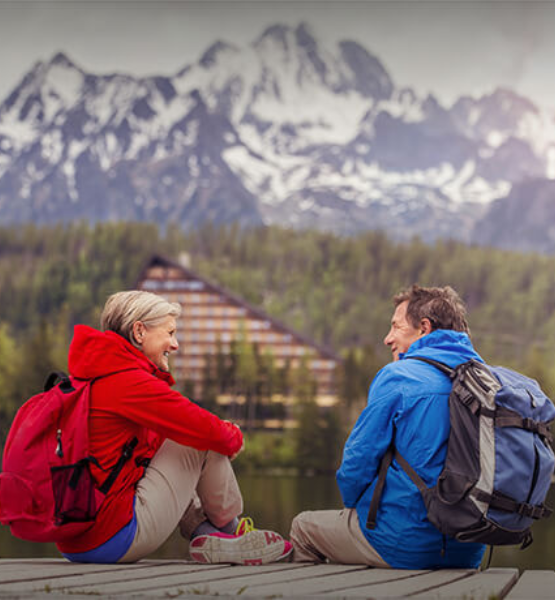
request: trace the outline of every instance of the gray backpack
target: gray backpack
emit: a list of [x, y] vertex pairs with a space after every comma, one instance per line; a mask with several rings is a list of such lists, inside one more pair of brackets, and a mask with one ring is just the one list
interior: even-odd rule
[[395, 459], [421, 492], [426, 506], [428, 519], [439, 531], [462, 542], [473, 542], [494, 545], [521, 544], [523, 548], [532, 542], [530, 527], [534, 520], [549, 516], [552, 511], [544, 503], [554, 470], [555, 458], [550, 443], [552, 439], [548, 424], [555, 418], [555, 407], [535, 381], [504, 367], [490, 367], [475, 360], [470, 360], [453, 369], [443, 363], [422, 357], [409, 357], [431, 364], [450, 377], [453, 383], [449, 399], [450, 427], [445, 464], [434, 487], [429, 488], [392, 444], [382, 460], [366, 526], [373, 530], [389, 464]]

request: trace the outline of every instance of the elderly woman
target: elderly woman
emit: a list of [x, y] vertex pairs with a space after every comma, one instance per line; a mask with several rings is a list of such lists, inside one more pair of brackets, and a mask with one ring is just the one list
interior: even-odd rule
[[101, 331], [82, 325], [76, 326], [68, 357], [70, 374], [78, 378], [95, 381], [91, 392], [89, 421], [90, 449], [102, 468], [91, 467], [93, 476], [99, 488], [106, 479], [108, 470], [121, 459], [123, 447], [133, 451], [132, 459], [126, 461], [102, 503], [93, 526], [77, 539], [57, 546], [70, 561], [119, 563], [137, 561], [157, 549], [179, 525], [182, 536], [191, 539], [189, 550], [193, 561], [213, 563], [260, 564], [278, 560], [290, 554], [291, 545], [276, 533], [253, 529], [251, 519], [239, 519], [243, 506], [241, 494], [230, 461], [243, 449], [243, 437], [239, 428], [196, 405], [170, 387], [174, 382], [169, 372], [169, 356], [179, 348], [176, 338], [176, 318], [180, 313], [180, 306], [148, 292], [128, 291], [115, 294], [108, 299], [101, 316]]

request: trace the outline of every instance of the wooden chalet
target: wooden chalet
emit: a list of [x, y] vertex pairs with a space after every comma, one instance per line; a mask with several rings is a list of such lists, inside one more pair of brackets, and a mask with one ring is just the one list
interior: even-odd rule
[[[172, 373], [179, 385], [185, 383], [202, 405], [203, 387], [207, 361], [217, 353], [229, 354], [232, 344], [242, 339], [256, 346], [260, 353], [271, 353], [276, 368], [283, 368], [286, 363], [291, 370], [298, 368], [303, 360], [316, 385], [316, 401], [322, 407], [334, 405], [337, 401], [337, 367], [341, 360], [336, 354], [286, 326], [231, 292], [193, 272], [188, 266], [159, 256], [154, 256], [145, 266], [138, 280], [137, 289], [153, 292], [181, 305], [182, 312], [178, 322], [177, 338], [180, 346], [172, 361]], [[245, 400], [221, 395], [217, 400], [221, 404]], [[295, 402], [295, 398], [282, 396], [272, 401], [290, 405]]]

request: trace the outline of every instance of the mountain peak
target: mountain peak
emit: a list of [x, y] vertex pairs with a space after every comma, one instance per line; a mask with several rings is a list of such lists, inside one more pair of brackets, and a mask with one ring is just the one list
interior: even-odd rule
[[378, 100], [391, 98], [393, 90], [393, 84], [389, 75], [380, 61], [366, 50], [363, 46], [351, 40], [343, 40], [339, 44], [342, 60], [348, 66], [352, 73], [354, 86], [363, 96], [378, 99]]
[[199, 61], [200, 65], [205, 68], [209, 68], [213, 66], [216, 62], [219, 55], [225, 52], [231, 52], [235, 53], [239, 51], [237, 47], [230, 44], [222, 40], [218, 40], [208, 48], [202, 56]]
[[493, 103], [504, 107], [505, 108], [512, 107], [516, 107], [525, 112], [529, 111], [535, 113], [539, 112], [537, 107], [533, 103], [533, 102], [523, 96], [508, 88], [502, 87], [497, 87], [490, 95], [482, 97], [482, 100], [488, 100]]
[[317, 43], [315, 38], [310, 28], [307, 23], [303, 22], [298, 25], [295, 31], [296, 40], [299, 45], [306, 48], [313, 48]]
[[256, 40], [254, 43], [255, 48], [264, 42], [264, 41], [269, 40], [280, 43], [285, 49], [288, 45], [287, 40], [288, 36], [294, 31], [290, 26], [283, 24], [275, 24], [266, 29]]
[[68, 56], [59, 50], [52, 58], [49, 62], [49, 66], [61, 66], [71, 68], [77, 68], [75, 64], [67, 57]]
[[282, 46], [284, 50], [288, 49], [290, 45], [295, 43], [300, 47], [304, 48], [308, 52], [317, 46], [317, 41], [308, 24], [302, 21], [297, 27], [294, 27], [280, 23], [271, 26], [264, 31], [254, 42], [254, 46], [258, 47], [265, 42], [271, 41]]

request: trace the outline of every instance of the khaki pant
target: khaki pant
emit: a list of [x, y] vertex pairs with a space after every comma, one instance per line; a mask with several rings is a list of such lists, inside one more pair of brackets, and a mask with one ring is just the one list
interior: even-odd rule
[[201, 451], [166, 440], [154, 457], [136, 488], [135, 511], [137, 522], [137, 530], [132, 544], [127, 552], [118, 562], [133, 562], [145, 557], [162, 545], [178, 525], [183, 535], [188, 538], [199, 524], [208, 519], [217, 527], [222, 527], [242, 513], [243, 509], [242, 497], [228, 457], [211, 451]]
[[298, 562], [330, 562], [344, 564], [366, 565], [383, 568], [388, 568], [388, 566], [366, 539], [360, 528], [356, 509], [344, 509], [342, 510], [308, 511], [296, 516], [292, 524], [290, 538], [294, 548], [293, 561]]

